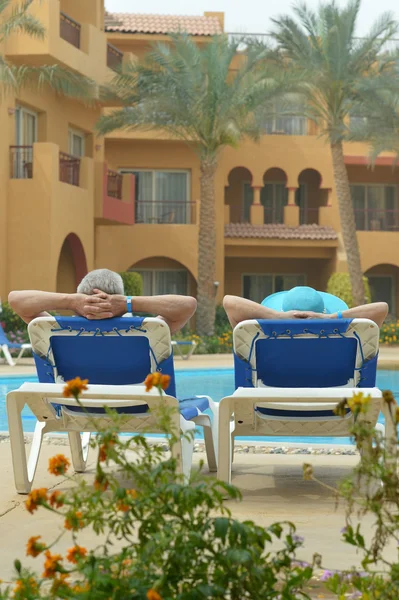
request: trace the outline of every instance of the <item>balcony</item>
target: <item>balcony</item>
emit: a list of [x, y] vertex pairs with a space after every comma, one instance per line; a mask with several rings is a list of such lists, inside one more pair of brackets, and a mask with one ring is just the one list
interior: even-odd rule
[[114, 71], [118, 71], [121, 67], [123, 62], [123, 58], [124, 54], [120, 51], [116, 47], [109, 43], [107, 45], [107, 66]]
[[81, 28], [81, 24], [76, 21], [63, 12], [60, 12], [60, 37], [67, 42], [79, 49], [80, 49]]
[[99, 163], [95, 166], [96, 172], [95, 184], [96, 186], [96, 205], [95, 216], [98, 224], [104, 224], [115, 223], [129, 225], [135, 224], [135, 177], [130, 174], [121, 174], [116, 171], [109, 169], [106, 163]]
[[26, 146], [10, 146], [10, 178], [15, 179], [32, 179], [33, 175], [33, 147], [31, 144]]
[[43, 39], [33, 38], [26, 34], [19, 32], [12, 34], [5, 42], [4, 55], [14, 63], [27, 65], [60, 64], [102, 84], [109, 80], [109, 70], [107, 66], [107, 43], [106, 34], [92, 24], [85, 22], [78, 22], [68, 14], [61, 11], [61, 5], [60, 0], [43, 0], [39, 2], [34, 2], [30, 8], [32, 15], [42, 23], [46, 30], [46, 35]]
[[81, 158], [73, 156], [66, 153], [60, 152], [59, 155], [59, 181], [72, 185], [79, 187], [80, 166]]
[[168, 202], [164, 201], [138, 201], [136, 204], [136, 223], [164, 225], [167, 224], [186, 224], [196, 225], [196, 203], [192, 202], [172, 201]]
[[357, 231], [374, 231], [397, 232], [399, 231], [399, 210], [371, 209], [355, 209], [355, 219]]

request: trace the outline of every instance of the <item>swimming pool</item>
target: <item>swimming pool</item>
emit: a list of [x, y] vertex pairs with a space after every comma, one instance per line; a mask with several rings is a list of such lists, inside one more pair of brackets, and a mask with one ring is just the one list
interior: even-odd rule
[[[180, 399], [202, 394], [211, 396], [217, 403], [222, 398], [233, 393], [234, 389], [234, 371], [230, 369], [197, 369], [193, 370], [176, 371], [176, 383], [178, 395]], [[6, 394], [11, 390], [16, 389], [26, 381], [31, 382], [37, 381], [37, 377], [27, 377], [14, 376], [10, 377], [0, 377], [0, 431], [8, 431], [6, 408]], [[276, 437], [257, 437], [250, 440], [268, 442], [287, 442], [306, 443], [310, 445], [321, 444], [345, 444], [350, 443], [349, 438], [302, 438]], [[378, 370], [377, 379], [377, 385], [381, 390], [391, 389], [395, 397], [399, 403], [399, 370], [383, 370]], [[28, 432], [33, 432], [36, 420], [26, 406], [23, 412], [24, 430]]]

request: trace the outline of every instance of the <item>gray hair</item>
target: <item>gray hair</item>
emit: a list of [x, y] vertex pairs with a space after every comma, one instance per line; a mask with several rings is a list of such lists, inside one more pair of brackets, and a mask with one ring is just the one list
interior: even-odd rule
[[124, 295], [124, 286], [122, 278], [118, 273], [107, 269], [95, 269], [97, 270], [90, 271], [82, 280], [77, 288], [77, 292], [88, 295], [92, 294], [94, 289], [98, 289], [108, 294], [117, 294]]

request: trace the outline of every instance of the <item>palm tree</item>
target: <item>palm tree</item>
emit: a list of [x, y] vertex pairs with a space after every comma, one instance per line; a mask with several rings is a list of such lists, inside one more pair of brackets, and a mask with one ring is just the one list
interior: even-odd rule
[[[221, 149], [227, 146], [237, 146], [245, 135], [255, 135], [259, 131], [255, 116], [256, 109], [263, 103], [279, 93], [285, 86], [284, 77], [275, 77], [270, 68], [265, 70], [264, 61], [268, 52], [251, 49], [237, 57], [239, 42], [229, 42], [227, 36], [216, 36], [203, 46], [198, 45], [187, 35], [171, 36], [171, 44], [155, 44], [142, 64], [131, 63], [123, 73], [117, 74], [112, 87], [124, 106], [101, 118], [97, 128], [101, 134], [120, 129], [134, 130], [138, 129], [163, 130], [188, 144], [198, 155], [200, 163], [200, 207], [198, 249], [197, 328], [200, 335], [213, 334], [215, 315], [216, 237], [215, 212], [215, 175]], [[238, 61], [232, 70], [232, 64], [234, 60]]]
[[[69, 70], [59, 65], [47, 65], [37, 66], [17, 65], [13, 64], [0, 54], [0, 96], [12, 92], [16, 92], [22, 87], [31, 87], [39, 90], [47, 86], [57, 93], [73, 98], [81, 99], [89, 103], [95, 101], [98, 96], [98, 87], [95, 82], [78, 73]], [[40, 22], [29, 10], [33, 0], [22, 0], [15, 4], [13, 0], [0, 0], [0, 47], [4, 46], [8, 37], [13, 34], [25, 34], [37, 39], [45, 39], [46, 31]]]
[[356, 30], [361, 0], [349, 0], [345, 7], [339, 8], [334, 0], [319, 6], [316, 13], [302, 3], [294, 8], [295, 17], [283, 16], [273, 20], [276, 27], [272, 34], [279, 46], [284, 63], [296, 76], [307, 106], [306, 115], [317, 122], [321, 132], [328, 140], [331, 150], [334, 177], [338, 200], [343, 239], [346, 252], [354, 302], [359, 305], [365, 302], [365, 294], [354, 214], [348, 176], [344, 160], [343, 142], [352, 138], [347, 124], [352, 110], [361, 107], [366, 96], [381, 83], [382, 78], [392, 74], [393, 62], [391, 56], [384, 52], [385, 43], [397, 33], [398, 26], [391, 14], [385, 13], [378, 19], [365, 38], [356, 38]]

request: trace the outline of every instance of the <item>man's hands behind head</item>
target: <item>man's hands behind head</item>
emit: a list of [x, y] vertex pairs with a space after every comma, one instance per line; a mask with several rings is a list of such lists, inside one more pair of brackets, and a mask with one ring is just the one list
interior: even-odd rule
[[112, 305], [110, 299], [112, 297], [96, 289], [92, 295], [80, 294], [79, 293], [73, 294], [72, 309], [75, 313], [90, 320], [101, 319], [106, 319], [115, 316], [112, 310]]

